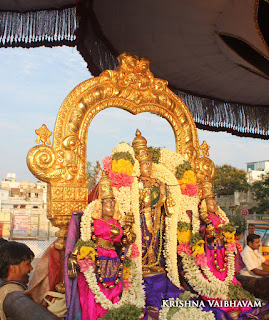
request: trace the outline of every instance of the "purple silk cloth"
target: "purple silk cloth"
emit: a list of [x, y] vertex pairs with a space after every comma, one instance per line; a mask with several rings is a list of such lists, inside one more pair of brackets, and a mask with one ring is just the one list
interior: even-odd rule
[[73, 279], [73, 280], [69, 278], [68, 274], [68, 270], [67, 266], [70, 253], [72, 252], [77, 241], [80, 237], [80, 220], [82, 212], [76, 214], [72, 214], [69, 225], [67, 236], [65, 252], [64, 272], [65, 286], [65, 291], [67, 310], [67, 315], [65, 320], [82, 320], [81, 309], [80, 305], [78, 287], [77, 282], [78, 284], [78, 278]]
[[[158, 319], [158, 312], [161, 308], [162, 300], [167, 300], [170, 298], [174, 298], [174, 299], [178, 298], [180, 294], [184, 292], [184, 290], [177, 287], [169, 280], [165, 273], [161, 273], [163, 274], [159, 274], [152, 276], [144, 277], [144, 283], [146, 295], [146, 304], [145, 315], [144, 320], [154, 319]], [[206, 301], [205, 303], [205, 307], [203, 307], [203, 311], [211, 311], [214, 313], [216, 320], [232, 320], [232, 318], [225, 312], [217, 308], [210, 308]]]
[[[165, 300], [172, 298], [176, 299], [180, 294], [184, 292], [184, 290], [178, 288], [170, 281], [165, 273], [161, 273], [163, 274], [159, 274], [152, 276], [144, 277], [144, 283], [146, 295], [146, 301], [145, 320], [149, 319], [149, 313], [152, 319], [153, 317], [152, 313], [153, 309], [158, 310], [161, 308], [163, 298]], [[158, 312], [156, 315], [157, 316]]]

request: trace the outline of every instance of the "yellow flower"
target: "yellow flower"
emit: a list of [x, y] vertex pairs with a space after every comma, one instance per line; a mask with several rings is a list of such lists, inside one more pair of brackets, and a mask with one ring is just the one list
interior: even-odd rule
[[80, 255], [78, 256], [78, 260], [80, 260], [84, 259], [88, 257], [92, 260], [95, 261], [95, 249], [91, 247], [86, 246], [82, 246], [80, 249]]
[[130, 267], [125, 267], [124, 265], [123, 272], [123, 279], [128, 279], [129, 277], [130, 271]]
[[125, 174], [131, 175], [133, 171], [133, 166], [131, 162], [127, 160], [123, 159], [115, 160], [115, 158], [112, 162], [112, 171], [116, 172], [117, 173], [127, 173]]
[[192, 249], [193, 249], [193, 256], [195, 257], [199, 254], [205, 253], [204, 252], [204, 245], [205, 241], [203, 240], [199, 240]]
[[192, 170], [189, 170], [185, 171], [185, 172], [183, 176], [183, 179], [182, 180], [187, 184], [195, 184], [197, 183], [195, 175], [193, 171]]
[[233, 233], [229, 232], [224, 232], [224, 235], [226, 239], [227, 243], [231, 243], [234, 242], [234, 236], [236, 231], [231, 232]]
[[177, 230], [177, 238], [180, 245], [183, 242], [189, 242], [191, 238], [191, 230], [189, 230], [181, 231]]
[[185, 180], [184, 182], [182, 178], [181, 180], [178, 180], [179, 185], [180, 183], [180, 188], [183, 189], [187, 188], [186, 187]]

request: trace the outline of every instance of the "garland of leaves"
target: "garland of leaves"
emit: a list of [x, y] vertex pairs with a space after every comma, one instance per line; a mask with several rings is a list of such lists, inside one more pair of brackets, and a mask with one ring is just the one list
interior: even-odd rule
[[161, 148], [155, 147], [149, 146], [151, 147], [148, 147], [149, 152], [152, 160], [153, 162], [158, 164], [160, 160], [161, 154]]
[[130, 161], [133, 166], [135, 163], [135, 161], [133, 157], [130, 153], [131, 152], [127, 151], [125, 152], [116, 152], [113, 154], [112, 155], [112, 160], [118, 160], [122, 159]]
[[178, 180], [182, 179], [183, 175], [184, 175], [185, 171], [192, 170], [192, 168], [191, 164], [188, 160], [184, 160], [182, 164], [178, 165], [175, 169], [176, 169], [175, 175]]

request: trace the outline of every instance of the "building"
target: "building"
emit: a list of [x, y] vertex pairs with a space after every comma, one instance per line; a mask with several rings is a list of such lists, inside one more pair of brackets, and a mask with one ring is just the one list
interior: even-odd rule
[[57, 229], [52, 226], [46, 215], [47, 213], [47, 183], [39, 181], [35, 183], [25, 181], [21, 182], [16, 181], [16, 174], [7, 174], [6, 178], [2, 180], [0, 191], [0, 235], [11, 238], [19, 237], [20, 238], [31, 238], [42, 239], [52, 237]]
[[263, 175], [269, 173], [269, 160], [264, 160], [266, 161], [251, 162], [247, 163], [247, 167], [248, 181], [249, 183], [253, 183], [255, 181], [261, 180]]

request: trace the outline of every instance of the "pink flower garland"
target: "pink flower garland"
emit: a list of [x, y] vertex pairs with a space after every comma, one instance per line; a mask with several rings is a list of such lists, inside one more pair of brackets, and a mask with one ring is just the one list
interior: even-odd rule
[[187, 254], [187, 255], [191, 255], [192, 254], [192, 250], [189, 243], [185, 242], [181, 243], [181, 244], [177, 246], [177, 252], [179, 255], [183, 252]]
[[198, 254], [195, 258], [195, 261], [196, 265], [203, 267], [205, 267], [207, 265], [207, 261], [204, 251], [202, 254]]
[[108, 174], [109, 174], [112, 168], [112, 158], [108, 156], [106, 157], [102, 160], [103, 167], [107, 175]]
[[87, 258], [88, 259], [78, 260], [77, 261], [78, 265], [79, 265], [81, 273], [82, 272], [84, 272], [88, 270], [89, 266], [93, 266], [94, 264], [94, 263], [91, 259]]
[[130, 259], [131, 257], [132, 259], [138, 257], [139, 255], [139, 251], [137, 246], [134, 242], [131, 249]]
[[113, 171], [110, 171], [109, 173], [109, 177], [111, 181], [112, 186], [118, 188], [123, 187], [121, 186], [127, 187], [131, 187], [133, 182], [133, 176], [128, 175], [125, 173], [117, 173]]
[[198, 196], [198, 185], [196, 184], [186, 184], [186, 188], [182, 189], [181, 188], [181, 192], [183, 195], [194, 196]]
[[228, 243], [226, 246], [227, 251], [236, 252], [236, 245], [233, 241], [233, 243]]

